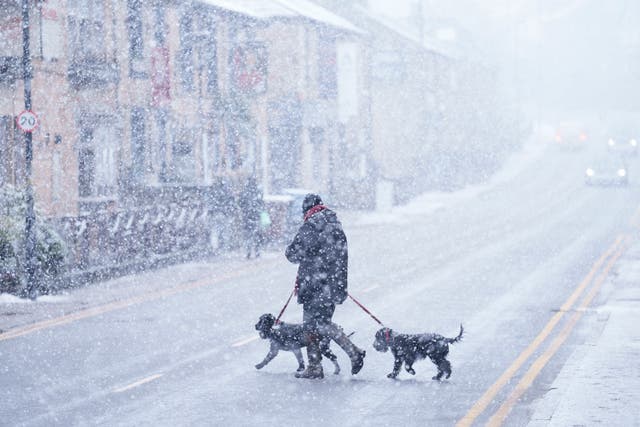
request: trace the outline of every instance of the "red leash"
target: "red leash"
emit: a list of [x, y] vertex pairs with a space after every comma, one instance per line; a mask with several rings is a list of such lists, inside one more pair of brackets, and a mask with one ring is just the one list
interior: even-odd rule
[[385, 327], [385, 325], [376, 317], [366, 308], [359, 302], [350, 294], [348, 293], [347, 295], [361, 308], [368, 314], [379, 324], [383, 327]]
[[384, 328], [386, 341], [388, 344], [391, 343], [390, 330], [389, 328], [388, 328], [376, 317], [365, 307], [359, 302], [350, 294], [346, 294], [361, 308], [368, 314], [379, 324]]
[[289, 297], [285, 304], [281, 310], [278, 316], [275, 321], [275, 323], [276, 325], [280, 323], [280, 319], [285, 310], [290, 302], [293, 295], [297, 293], [298, 286], [296, 280], [296, 284]]
[[[386, 328], [384, 324], [364, 306], [349, 293], [348, 292], [348, 297], [355, 303], [364, 311], [368, 314], [379, 324], [383, 327]], [[276, 319], [275, 324], [280, 324], [280, 319], [290, 302], [294, 294], [296, 294], [298, 289], [298, 284], [296, 280], [296, 284], [290, 295], [287, 300]]]

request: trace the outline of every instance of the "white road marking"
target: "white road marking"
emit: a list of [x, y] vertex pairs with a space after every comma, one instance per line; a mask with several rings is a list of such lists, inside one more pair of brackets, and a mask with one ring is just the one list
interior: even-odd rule
[[154, 380], [163, 376], [163, 374], [156, 374], [149, 377], [140, 380], [126, 386], [119, 388], [113, 390], [113, 392], [118, 393], [120, 393], [134, 388], [149, 382], [154, 381]]
[[260, 337], [256, 336], [252, 336], [247, 338], [241, 339], [242, 340], [236, 342], [231, 345], [233, 347], [237, 347], [248, 344], [249, 343], [258, 339]]
[[364, 289], [360, 292], [365, 293], [366, 293], [378, 288], [379, 288], [379, 285], [373, 285], [369, 287]]

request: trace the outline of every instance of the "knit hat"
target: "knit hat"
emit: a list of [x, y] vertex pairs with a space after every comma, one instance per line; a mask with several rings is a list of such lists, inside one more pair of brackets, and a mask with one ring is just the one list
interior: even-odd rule
[[307, 213], [308, 210], [317, 205], [321, 205], [323, 203], [319, 195], [310, 193], [305, 196], [305, 197], [302, 204], [302, 211], [303, 215]]

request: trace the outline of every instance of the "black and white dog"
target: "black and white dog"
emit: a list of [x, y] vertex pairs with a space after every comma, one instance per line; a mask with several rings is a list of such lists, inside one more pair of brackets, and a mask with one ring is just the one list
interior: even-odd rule
[[460, 332], [458, 336], [454, 338], [447, 338], [437, 334], [432, 333], [418, 334], [399, 334], [388, 328], [382, 328], [376, 332], [373, 346], [377, 351], [385, 352], [390, 348], [394, 358], [394, 362], [393, 371], [386, 376], [390, 378], [396, 378], [399, 373], [403, 362], [404, 362], [406, 371], [415, 376], [415, 372], [412, 366], [415, 361], [421, 359], [428, 358], [438, 367], [438, 374], [431, 379], [440, 380], [446, 374], [445, 378], [449, 378], [451, 374], [451, 364], [446, 358], [449, 352], [449, 345], [462, 340], [463, 328], [460, 324]]
[[[255, 325], [255, 329], [258, 330], [261, 338], [270, 340], [270, 349], [263, 361], [255, 365], [256, 369], [260, 369], [269, 363], [277, 355], [280, 350], [292, 351], [298, 362], [298, 372], [304, 371], [305, 367], [304, 360], [302, 355], [301, 348], [308, 346], [309, 342], [308, 338], [304, 332], [302, 324], [294, 324], [281, 322], [278, 327], [274, 327], [275, 321], [275, 317], [271, 314], [263, 314]], [[334, 374], [339, 374], [340, 370], [336, 355], [332, 353], [329, 347], [330, 339], [324, 337], [320, 342], [320, 349], [322, 354], [330, 360], [334, 365]]]

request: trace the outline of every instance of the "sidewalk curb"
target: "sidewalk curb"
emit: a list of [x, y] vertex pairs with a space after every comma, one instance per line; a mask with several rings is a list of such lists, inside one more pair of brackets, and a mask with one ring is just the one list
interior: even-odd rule
[[532, 404], [532, 414], [528, 427], [539, 427], [576, 425], [580, 426], [599, 425], [640, 425], [637, 415], [640, 411], [640, 366], [637, 362], [640, 357], [640, 330], [637, 326], [640, 322], [640, 285], [639, 281], [640, 261], [634, 254], [638, 253], [637, 242], [617, 264], [616, 274], [610, 276], [601, 292], [601, 305], [595, 307], [596, 316], [585, 317], [587, 335], [586, 342], [578, 347], [570, 356], [546, 394]]

